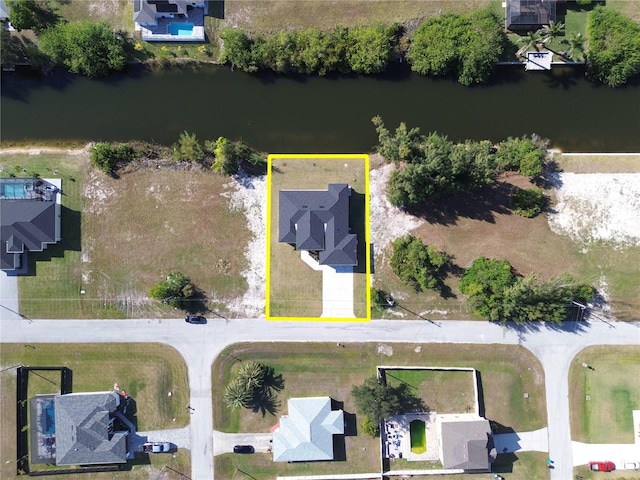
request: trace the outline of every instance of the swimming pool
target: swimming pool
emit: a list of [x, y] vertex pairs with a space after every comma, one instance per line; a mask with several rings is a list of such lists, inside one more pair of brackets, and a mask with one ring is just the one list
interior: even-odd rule
[[424, 421], [418, 420], [414, 420], [410, 422], [410, 429], [411, 451], [416, 454], [421, 454], [426, 452], [426, 426]]
[[0, 198], [13, 199], [23, 199], [30, 198], [30, 193], [33, 188], [33, 183], [31, 180], [19, 179], [3, 179], [0, 183]]
[[191, 23], [171, 23], [168, 27], [168, 33], [172, 35], [183, 36], [193, 36], [193, 31], [194, 25]]

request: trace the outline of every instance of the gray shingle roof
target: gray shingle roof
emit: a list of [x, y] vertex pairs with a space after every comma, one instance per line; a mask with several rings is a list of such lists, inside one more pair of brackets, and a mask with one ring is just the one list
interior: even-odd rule
[[539, 28], [544, 25], [549, 25], [550, 21], [556, 21], [556, 0], [507, 0], [506, 5], [506, 25], [508, 29], [516, 30], [521, 29], [534, 29]]
[[357, 236], [350, 233], [349, 222], [349, 207], [350, 187], [346, 184], [329, 184], [328, 190], [280, 190], [279, 195], [279, 232], [278, 241], [294, 244], [297, 250], [319, 251], [319, 264], [324, 265], [357, 265]]
[[281, 417], [278, 430], [273, 433], [273, 460], [293, 462], [298, 461], [310, 461], [333, 460], [334, 456], [333, 445], [333, 435], [344, 433], [344, 414], [342, 410], [331, 410], [331, 397], [309, 397], [307, 398], [292, 398], [288, 400], [288, 416]]
[[483, 419], [472, 421], [445, 421], [441, 422], [442, 460], [444, 469], [458, 469], [488, 471], [489, 467], [489, 442], [491, 431], [488, 420]]
[[[0, 179], [0, 270], [12, 270], [18, 267], [20, 262], [19, 255], [25, 251], [43, 251], [47, 244], [57, 243], [56, 232], [58, 221], [58, 211], [56, 203], [56, 187], [43, 180], [7, 178], [9, 179]], [[9, 186], [22, 188], [21, 183], [26, 183], [38, 181], [41, 194], [32, 190], [28, 193], [32, 198], [18, 198], [9, 191]]]
[[55, 404], [56, 465], [80, 465], [126, 463], [126, 432], [109, 433], [109, 422], [118, 405], [119, 400], [117, 395], [113, 392], [101, 392], [97, 393], [76, 393], [56, 396], [54, 400]]

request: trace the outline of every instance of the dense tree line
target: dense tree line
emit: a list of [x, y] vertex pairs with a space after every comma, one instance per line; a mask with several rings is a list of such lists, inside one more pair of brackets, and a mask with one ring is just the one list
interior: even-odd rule
[[589, 77], [610, 86], [617, 87], [623, 85], [631, 78], [640, 74], [640, 26], [630, 18], [619, 12], [598, 6], [589, 14], [587, 26], [589, 42], [589, 49], [587, 57], [587, 72]]
[[410, 207], [454, 191], [479, 188], [495, 181], [496, 172], [507, 170], [515, 170], [526, 176], [534, 177], [542, 173], [546, 149], [546, 142], [537, 138], [509, 138], [495, 146], [487, 140], [477, 142], [468, 140], [463, 143], [454, 143], [444, 136], [433, 133], [426, 136], [421, 135], [418, 128], [409, 129], [402, 122], [393, 135], [385, 126], [380, 116], [372, 118], [378, 134], [378, 152], [388, 160], [393, 161], [397, 167], [392, 173], [387, 186], [387, 195], [389, 202], [396, 206]]
[[96, 23], [86, 22], [60, 23], [44, 29], [40, 35], [39, 44], [41, 51], [47, 55], [55, 64], [62, 65], [72, 72], [92, 77], [103, 77], [114, 71], [123, 70], [126, 65], [128, 58], [126, 47], [127, 41], [122, 35], [114, 33], [106, 21]]
[[559, 323], [568, 318], [571, 309], [575, 308], [574, 301], [584, 304], [594, 298], [595, 292], [592, 286], [578, 283], [571, 277], [567, 275], [542, 281], [534, 273], [523, 277], [517, 275], [508, 261], [480, 257], [475, 259], [471, 267], [465, 270], [459, 284], [461, 292], [468, 296], [468, 304], [476, 314], [494, 321], [506, 322], [511, 321], [520, 324], [532, 321], [543, 321]]
[[506, 38], [503, 27], [497, 16], [488, 9], [480, 9], [467, 14], [445, 14], [430, 19], [420, 25], [413, 36], [408, 56], [413, 71], [423, 75], [439, 75], [456, 74], [460, 83], [467, 85], [487, 82], [504, 48]]
[[271, 35], [258, 35], [250, 36], [238, 29], [226, 28], [221, 33], [224, 43], [222, 60], [245, 71], [254, 72], [264, 69], [268, 69], [281, 73], [295, 72], [299, 73], [324, 75], [330, 72], [380, 73], [386, 69], [393, 49], [396, 27], [379, 25], [371, 27], [354, 27], [349, 29], [338, 27], [328, 31], [323, 31], [313, 28], [295, 31], [280, 31]]

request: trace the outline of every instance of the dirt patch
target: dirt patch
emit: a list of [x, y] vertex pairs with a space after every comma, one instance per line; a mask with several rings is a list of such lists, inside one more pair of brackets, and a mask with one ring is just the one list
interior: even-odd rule
[[640, 245], [640, 174], [591, 174], [557, 173], [553, 179], [556, 189], [556, 203], [552, 212], [549, 216], [549, 223], [552, 230], [560, 235], [568, 236], [577, 242], [585, 243], [598, 242], [610, 242], [616, 245]]
[[250, 177], [242, 173], [234, 178], [234, 181], [226, 185], [233, 191], [229, 196], [231, 209], [238, 209], [244, 213], [247, 226], [252, 234], [252, 238], [248, 242], [244, 255], [247, 261], [247, 268], [240, 272], [247, 284], [247, 290], [243, 296], [229, 303], [228, 308], [232, 311], [250, 317], [255, 317], [264, 313], [266, 294], [265, 290], [266, 276], [266, 226], [267, 210], [266, 205], [267, 191], [266, 176]]

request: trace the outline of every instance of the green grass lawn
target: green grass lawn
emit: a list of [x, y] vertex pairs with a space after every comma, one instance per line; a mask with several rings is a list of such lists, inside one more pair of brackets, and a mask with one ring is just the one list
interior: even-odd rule
[[[188, 423], [189, 417], [183, 406], [188, 403], [189, 393], [186, 366], [180, 354], [171, 347], [158, 344], [70, 344], [63, 348], [58, 344], [38, 344], [31, 346], [20, 344], [1, 344], [0, 349], [0, 413], [2, 419], [0, 446], [0, 478], [11, 478], [15, 477], [16, 443], [16, 371], [13, 367], [19, 364], [33, 366], [68, 366], [73, 372], [73, 392], [110, 391], [116, 382], [134, 399], [136, 408], [135, 421], [139, 430], [152, 430], [185, 427]], [[175, 458], [167, 456], [163, 459], [146, 456], [138, 460], [129, 476], [123, 477], [124, 473], [99, 475], [97, 479], [118, 478], [148, 478], [149, 470], [144, 465], [150, 463], [157, 473], [165, 463], [186, 472], [190, 472], [190, 461], [187, 453], [179, 451]], [[29, 375], [29, 396], [39, 393], [58, 393], [60, 389], [60, 377], [59, 373], [38, 371]], [[173, 396], [166, 395], [170, 390]]]
[[421, 370], [385, 370], [388, 385], [397, 385], [401, 382], [407, 384], [415, 395], [422, 399], [430, 411], [442, 414], [459, 413], [469, 413], [475, 411], [474, 375], [469, 371]]
[[[379, 439], [366, 436], [361, 431], [361, 421], [350, 393], [352, 387], [363, 383], [366, 378], [375, 375], [375, 367], [380, 364], [476, 367], [481, 373], [487, 419], [495, 421], [498, 428], [502, 426], [524, 431], [539, 429], [547, 423], [544, 393], [544, 374], [539, 363], [531, 353], [521, 347], [429, 344], [423, 345], [393, 345], [393, 355], [389, 357], [378, 353], [376, 344], [347, 344], [344, 348], [333, 344], [303, 343], [270, 343], [266, 344], [241, 344], [228, 347], [214, 362], [212, 373], [213, 391], [219, 393], [213, 396], [214, 428], [228, 432], [267, 432], [286, 411], [286, 400], [293, 397], [308, 396], [329, 396], [342, 404], [345, 413], [356, 414], [357, 436], [345, 437], [347, 462], [321, 462], [313, 464], [313, 473], [323, 474], [379, 471]], [[225, 385], [229, 382], [233, 365], [246, 360], [254, 360], [274, 368], [276, 375], [282, 374], [285, 389], [278, 395], [280, 406], [274, 414], [230, 409], [224, 405], [222, 394]], [[311, 473], [309, 465], [273, 464], [269, 455], [243, 456], [224, 455], [215, 458], [216, 474], [226, 478], [238, 468], [257, 478], [273, 478], [277, 474]], [[524, 399], [524, 392], [529, 392], [529, 399]]]
[[226, 314], [226, 302], [243, 294], [247, 285], [241, 273], [246, 267], [244, 252], [246, 243], [236, 241], [250, 236], [242, 211], [232, 207], [227, 197], [230, 189], [228, 178], [206, 170], [190, 171], [168, 169], [136, 170], [121, 174], [119, 179], [111, 178], [90, 167], [87, 154], [69, 155], [4, 155], [0, 156], [3, 175], [54, 177], [62, 178], [62, 241], [48, 247], [44, 252], [28, 254], [31, 275], [19, 278], [20, 311], [29, 318], [114, 318], [156, 316], [177, 316], [181, 313], [148, 299], [148, 290], [173, 269], [186, 274], [208, 299], [208, 308]]
[[298, 159], [277, 158], [272, 160], [270, 222], [270, 232], [269, 251], [270, 259], [269, 286], [270, 317], [319, 317], [322, 313], [322, 272], [313, 270], [301, 260], [300, 253], [288, 244], [278, 242], [279, 192], [284, 189], [307, 189], [326, 190], [329, 183], [348, 183], [353, 190], [350, 202], [350, 223], [353, 233], [358, 234], [358, 266], [354, 270], [354, 315], [361, 318], [366, 317], [366, 296], [368, 292], [366, 287], [365, 264], [365, 231], [364, 200], [366, 175], [364, 159], [342, 159], [338, 158]]
[[[572, 440], [590, 443], [634, 443], [633, 431], [632, 410], [640, 409], [640, 347], [626, 346], [609, 347], [604, 346], [586, 348], [577, 355], [572, 364], [569, 377]], [[593, 370], [582, 366], [583, 362], [593, 367]]]

